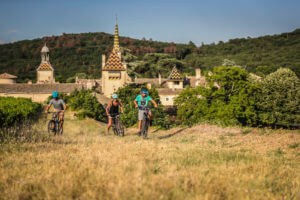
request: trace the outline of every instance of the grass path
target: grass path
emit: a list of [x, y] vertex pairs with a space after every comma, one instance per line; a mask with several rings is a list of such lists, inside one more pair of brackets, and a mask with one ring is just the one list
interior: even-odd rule
[[[300, 136], [299, 131], [277, 131], [257, 129], [225, 128], [209, 125], [201, 125], [190, 128], [177, 128], [165, 131], [152, 129], [148, 140], [144, 140], [135, 135], [136, 130], [128, 129], [125, 138], [105, 134], [105, 125], [91, 120], [74, 120], [71, 115], [66, 115], [65, 134], [59, 137], [52, 137], [46, 142], [2, 145], [0, 149], [0, 199], [300, 199], [300, 192], [300, 162]], [[39, 127], [41, 134], [45, 134], [46, 123], [41, 123]]]

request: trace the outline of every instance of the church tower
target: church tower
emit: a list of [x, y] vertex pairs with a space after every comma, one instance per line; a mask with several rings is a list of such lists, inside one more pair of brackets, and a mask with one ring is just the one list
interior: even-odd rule
[[102, 66], [102, 93], [106, 96], [110, 98], [113, 93], [117, 91], [120, 87], [122, 87], [127, 83], [131, 82], [130, 78], [127, 73], [126, 69], [126, 65], [123, 64], [121, 60], [121, 53], [119, 43], [119, 42], [118, 24], [116, 20], [115, 30], [114, 41], [114, 45], [112, 51], [109, 56], [106, 63]]
[[49, 58], [49, 49], [45, 44], [41, 50], [41, 63], [37, 69], [37, 83], [55, 83], [54, 74], [54, 70], [50, 63]]

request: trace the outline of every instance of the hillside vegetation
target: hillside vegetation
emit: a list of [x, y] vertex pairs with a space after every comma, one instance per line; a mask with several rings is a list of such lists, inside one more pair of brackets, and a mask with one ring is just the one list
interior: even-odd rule
[[[136, 130], [127, 130], [124, 138], [105, 134], [104, 124], [98, 123], [91, 119], [81, 120], [73, 119], [73, 113], [66, 112], [65, 131], [63, 136], [50, 137], [42, 142], [5, 144], [0, 146], [0, 199], [164, 199], [286, 199], [298, 199], [300, 182], [299, 172], [299, 148], [300, 136], [297, 131], [258, 129], [225, 128], [209, 125], [201, 125], [190, 128], [178, 128], [165, 131], [152, 130], [147, 141], [135, 135]], [[47, 120], [43, 119], [37, 127], [41, 136], [46, 135]]]
[[[128, 63], [128, 68], [130, 76], [156, 77], [160, 71], [165, 78], [170, 72], [172, 67], [176, 64], [183, 73], [189, 74], [193, 74], [196, 67], [200, 67], [204, 70], [212, 70], [213, 67], [221, 65], [224, 59], [228, 59], [245, 68], [249, 71], [261, 75], [265, 75], [275, 71], [280, 67], [287, 67], [291, 69], [300, 77], [300, 29], [297, 29], [293, 32], [270, 36], [265, 36], [257, 38], [248, 38], [232, 39], [227, 42], [220, 41], [216, 44], [202, 44], [199, 48], [192, 42], [185, 44], [180, 44], [154, 41], [145, 39], [139, 40], [126, 37], [120, 37], [120, 43], [123, 53], [123, 60]], [[0, 45], [0, 73], [7, 72], [17, 76], [19, 82], [36, 79], [36, 69], [40, 62], [40, 51], [45, 42], [50, 49], [50, 60], [55, 69], [56, 80], [63, 82], [77, 73], [84, 73], [93, 78], [99, 78], [101, 75], [101, 55], [110, 53], [113, 43], [113, 35], [102, 33], [83, 33], [81, 34], [64, 34], [60, 36], [54, 36], [44, 37], [40, 39], [26, 40], [13, 43]]]

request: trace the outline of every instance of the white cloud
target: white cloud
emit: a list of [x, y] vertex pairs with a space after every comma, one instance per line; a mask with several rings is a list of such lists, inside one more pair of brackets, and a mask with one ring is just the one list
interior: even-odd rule
[[0, 44], [5, 44], [6, 42], [7, 41], [1, 40], [0, 39]]

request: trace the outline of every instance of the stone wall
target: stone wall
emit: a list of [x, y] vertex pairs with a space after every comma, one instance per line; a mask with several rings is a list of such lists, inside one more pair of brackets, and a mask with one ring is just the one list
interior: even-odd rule
[[16, 82], [15, 79], [12, 79], [8, 78], [6, 79], [2, 78], [4, 79], [0, 78], [0, 84], [14, 84]]
[[49, 96], [53, 94], [51, 93], [56, 90], [60, 93], [66, 93], [68, 94], [72, 92], [77, 89], [78, 90], [86, 89], [85, 85], [79, 84], [68, 83], [66, 84], [0, 84], [0, 96], [7, 96], [16, 97], [31, 98], [33, 101], [42, 103], [46, 101]]
[[76, 89], [79, 90], [85, 89], [85, 86], [80, 84], [67, 83], [65, 84], [0, 84], [0, 93], [7, 93], [16, 94], [20, 93], [25, 94], [46, 94], [51, 93], [56, 90], [56, 91], [64, 93], [70, 93]]
[[0, 96], [6, 97], [10, 97], [21, 98], [19, 97], [25, 98], [29, 98], [34, 102], [42, 103], [46, 102], [46, 101], [50, 95], [52, 95], [51, 93], [45, 94], [33, 94], [17, 93], [16, 94], [10, 93], [0, 93]]

